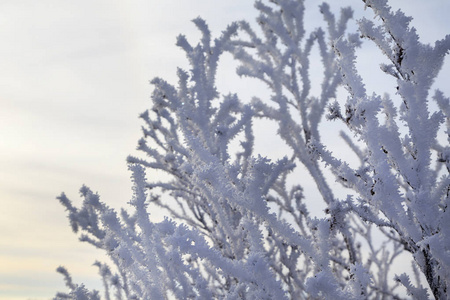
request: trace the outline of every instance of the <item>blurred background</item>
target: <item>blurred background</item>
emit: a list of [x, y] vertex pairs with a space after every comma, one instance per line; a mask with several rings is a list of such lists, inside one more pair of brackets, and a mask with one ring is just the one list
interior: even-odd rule
[[[129, 154], [137, 155], [135, 148], [141, 135], [138, 115], [150, 106], [151, 86], [148, 81], [157, 76], [176, 84], [176, 66], [187, 68], [184, 53], [175, 46], [176, 35], [184, 33], [192, 44], [196, 44], [200, 36], [191, 20], [200, 15], [206, 20], [215, 37], [231, 22], [243, 19], [254, 21], [256, 15], [252, 1], [182, 0], [134, 0], [130, 1], [82, 0], [77, 1], [61, 0], [1, 0], [0, 5], [0, 300], [13, 299], [50, 299], [58, 291], [66, 291], [62, 277], [54, 270], [60, 265], [66, 266], [77, 283], [84, 282], [87, 287], [101, 289], [101, 283], [93, 264], [96, 259], [102, 259], [103, 254], [89, 245], [78, 242], [76, 235], [72, 233], [64, 210], [55, 198], [63, 191], [79, 204], [79, 189], [83, 183], [100, 194], [102, 200], [116, 208], [126, 206], [131, 197], [131, 185], [125, 159]], [[449, 13], [450, 1], [393, 0], [391, 5], [414, 17], [412, 25], [416, 27], [423, 43], [433, 42], [450, 33]], [[370, 90], [381, 86], [392, 94], [396, 91], [389, 88], [396, 84], [379, 71], [378, 65], [383, 59], [370, 43], [366, 42], [358, 54], [358, 64]], [[244, 101], [248, 101], [252, 95], [265, 92], [256, 84], [240, 80], [234, 73], [235, 66], [229, 57], [225, 57], [217, 84], [221, 93], [237, 92]], [[360, 0], [342, 0], [332, 2], [332, 10], [338, 13], [339, 7], [350, 5], [355, 9], [355, 20], [363, 15], [373, 17]], [[307, 28], [312, 29], [324, 25], [317, 8], [320, 1], [307, 1]], [[436, 84], [449, 96], [449, 58]], [[278, 146], [266, 139], [259, 146], [263, 154], [277, 156]], [[320, 75], [319, 67], [311, 71], [312, 79]], [[157, 220], [162, 217], [156, 212], [151, 218]], [[332, 141], [336, 133], [327, 133]]]

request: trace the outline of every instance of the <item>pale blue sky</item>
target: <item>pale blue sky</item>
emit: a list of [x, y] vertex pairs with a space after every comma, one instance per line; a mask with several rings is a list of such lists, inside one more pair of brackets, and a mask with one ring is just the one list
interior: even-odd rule
[[[101, 255], [90, 246], [80, 243], [70, 229], [64, 211], [55, 198], [60, 192], [65, 191], [71, 199], [78, 200], [78, 190], [84, 183], [99, 192], [103, 200], [115, 207], [125, 206], [131, 195], [129, 179], [125, 159], [129, 154], [136, 154], [135, 147], [141, 135], [138, 115], [148, 107], [151, 88], [147, 81], [158, 75], [174, 83], [176, 66], [186, 66], [183, 53], [175, 45], [175, 36], [182, 32], [194, 43], [199, 36], [190, 20], [201, 15], [216, 35], [233, 20], [254, 19], [253, 1], [231, 0], [226, 1], [208, 0], [123, 1], [83, 0], [76, 1], [62, 0], [1, 0], [0, 5], [0, 257], [0, 300], [13, 299], [49, 299], [59, 290], [64, 290], [62, 277], [54, 271], [60, 265], [66, 265], [78, 282], [85, 282], [88, 287], [99, 286], [96, 268], [90, 265]], [[416, 19], [412, 22], [425, 42], [430, 42], [450, 32], [448, 17], [450, 2], [446, 0], [394, 0], [391, 5], [401, 8]], [[225, 66], [218, 83], [222, 93], [239, 92], [244, 86], [230, 76], [233, 66]], [[372, 48], [366, 47], [360, 52], [361, 66], [367, 77], [373, 75], [374, 54]], [[363, 15], [361, 0], [333, 1], [333, 9], [351, 3], [357, 10], [356, 16]], [[308, 13], [307, 20], [314, 23], [313, 28], [322, 24], [315, 9], [320, 1], [307, 1], [314, 11]], [[448, 84], [450, 69], [448, 59], [439, 84], [450, 95]], [[252, 96], [252, 88], [241, 92], [244, 97]]]

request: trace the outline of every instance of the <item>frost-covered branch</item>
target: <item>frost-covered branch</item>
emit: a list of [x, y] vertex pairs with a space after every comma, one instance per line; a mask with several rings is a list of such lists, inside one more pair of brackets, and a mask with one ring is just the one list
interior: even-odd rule
[[[435, 168], [432, 163], [433, 151], [437, 157], [445, 157], [448, 147], [438, 136], [438, 132], [447, 115], [448, 100], [438, 90], [434, 98], [440, 107], [440, 111], [430, 111], [429, 98], [429, 90], [443, 63], [443, 59], [450, 49], [450, 35], [430, 46], [421, 43], [413, 27], [409, 27], [410, 17], [406, 17], [401, 11], [392, 12], [386, 1], [366, 1], [366, 6], [371, 7], [381, 24], [376, 26], [373, 21], [364, 19], [359, 22], [361, 36], [373, 41], [391, 61], [391, 65], [382, 65], [381, 69], [386, 73], [393, 76], [397, 83], [397, 93], [401, 101], [399, 105], [389, 98], [376, 95], [367, 95], [362, 79], [359, 75], [355, 63], [355, 51], [351, 43], [343, 39], [337, 41], [335, 47], [339, 56], [339, 62], [344, 82], [350, 94], [345, 105], [345, 114], [332, 109], [332, 115], [342, 120], [357, 135], [367, 148], [363, 151], [367, 153], [365, 179], [357, 172], [343, 167], [343, 163], [333, 158], [328, 154], [321, 157], [329, 164], [337, 175], [345, 178], [347, 186], [355, 190], [358, 194], [362, 203], [369, 206], [375, 216], [381, 215], [399, 237], [399, 241], [412, 253], [417, 264], [426, 278], [432, 292], [437, 299], [443, 299], [447, 296], [450, 261], [445, 258], [450, 254], [448, 231], [443, 225], [448, 218], [448, 169], [443, 173], [439, 167]], [[408, 290], [410, 294], [419, 299], [426, 297], [426, 292], [421, 288], [413, 287], [406, 274], [397, 278]], [[366, 221], [381, 225], [375, 218], [365, 218]], [[446, 164], [446, 159], [438, 159], [437, 165]], [[401, 128], [407, 128], [407, 133], [402, 137]], [[384, 115], [384, 122], [380, 118], [380, 114]], [[360, 214], [360, 210], [353, 210]]]
[[[435, 299], [446, 299], [450, 276], [449, 193], [450, 189], [448, 131], [445, 144], [439, 133], [445, 120], [449, 131], [449, 99], [437, 90], [433, 98], [440, 109], [432, 111], [428, 101], [430, 88], [450, 47], [449, 36], [432, 46], [421, 44], [414, 29], [409, 27], [410, 19], [399, 12], [393, 13], [383, 0], [363, 1], [377, 16], [379, 25], [365, 19], [359, 21], [359, 34], [346, 34], [347, 24], [352, 17], [351, 8], [342, 9], [337, 19], [326, 3], [317, 7], [324, 19], [324, 29], [318, 28], [308, 33], [304, 26], [304, 1], [279, 0], [268, 3], [256, 0], [258, 32], [246, 21], [233, 23], [214, 40], [205, 21], [199, 18], [193, 20], [203, 36], [195, 46], [180, 34], [176, 43], [185, 53], [190, 65], [190, 70], [177, 69], [178, 83], [173, 85], [159, 78], [153, 80], [152, 107], [141, 115], [143, 136], [137, 149], [146, 156], [129, 156], [128, 161], [134, 187], [129, 211], [122, 210], [120, 216], [87, 187], [80, 189], [83, 203], [79, 209], [63, 194], [58, 198], [67, 211], [73, 232], [81, 232], [79, 239], [107, 252], [115, 268], [96, 261], [105, 289], [105, 298], [131, 299], [401, 299], [400, 284], [411, 296], [422, 299], [430, 294], [417, 275], [415, 286], [406, 274], [394, 276], [390, 266], [400, 255], [413, 255], [415, 274], [422, 272]], [[388, 96], [368, 95], [355, 63], [356, 49], [362, 44], [358, 35], [374, 42], [392, 63], [380, 67], [397, 82], [399, 99]], [[221, 94], [216, 88], [216, 74], [221, 55], [230, 52], [240, 64], [237, 74], [265, 83], [268, 89], [267, 99], [242, 100], [237, 94]], [[260, 155], [254, 145], [259, 137], [252, 128], [255, 119], [268, 119], [277, 123], [279, 136], [291, 151], [276, 162]], [[324, 119], [341, 121], [352, 134], [341, 133], [342, 140], [359, 158], [359, 166], [336, 157], [321, 138], [319, 125]], [[318, 198], [325, 207], [325, 218], [310, 214], [303, 187], [306, 176], [316, 184]], [[97, 299], [99, 294], [74, 283], [66, 269], [60, 268], [70, 293], [56, 295], [64, 299]], [[318, 50], [324, 70], [319, 93], [312, 92], [310, 70], [318, 62], [311, 59], [314, 49]], [[348, 192], [346, 199], [339, 199], [331, 188], [333, 180], [339, 182]], [[151, 219], [156, 206], [169, 215], [158, 224]], [[348, 100], [339, 99], [336, 91], [341, 84], [348, 90]], [[325, 175], [330, 170], [334, 178]]]

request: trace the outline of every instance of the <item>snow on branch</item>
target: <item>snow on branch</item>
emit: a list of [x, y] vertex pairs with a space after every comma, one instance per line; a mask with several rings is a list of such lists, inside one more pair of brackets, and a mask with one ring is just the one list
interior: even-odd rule
[[[214, 39], [205, 21], [199, 17], [193, 21], [202, 35], [199, 43], [193, 46], [183, 34], [178, 37], [177, 44], [185, 53], [190, 65], [189, 70], [178, 69], [176, 86], [158, 77], [153, 80], [152, 106], [140, 116], [144, 123], [137, 149], [144, 155], [127, 157], [134, 187], [128, 210], [117, 213], [86, 186], [81, 187], [82, 206], [78, 208], [63, 193], [58, 199], [66, 209], [73, 232], [81, 234], [79, 239], [105, 251], [113, 263], [114, 268], [96, 261], [105, 289], [105, 298], [130, 299], [402, 299], [400, 288], [407, 294], [418, 299], [446, 299], [450, 288], [449, 137], [449, 98], [437, 90], [432, 98], [440, 109], [432, 111], [429, 104], [430, 89], [450, 48], [449, 35], [432, 46], [422, 44], [408, 17], [400, 11], [393, 13], [385, 0], [364, 0], [365, 5], [373, 10], [378, 19], [373, 20], [361, 19], [357, 34], [347, 34], [347, 25], [353, 14], [352, 8], [343, 8], [337, 17], [325, 3], [316, 8], [324, 18], [324, 27], [307, 32], [303, 24], [305, 9], [303, 1], [278, 0], [274, 1], [256, 1], [258, 32], [246, 21], [233, 23]], [[361, 41], [359, 37], [374, 42], [391, 63], [380, 66], [396, 82], [395, 99], [384, 93], [368, 95], [355, 61]], [[221, 55], [230, 52], [239, 64], [237, 74], [262, 82], [268, 87], [267, 97], [247, 102], [236, 94], [221, 94], [216, 85], [216, 75]], [[278, 161], [258, 155], [254, 121], [265, 118], [276, 123], [279, 137], [291, 149]], [[340, 134], [343, 142], [359, 158], [359, 166], [345, 159], [337, 158], [321, 138], [319, 123], [340, 121], [349, 130]], [[73, 282], [68, 272], [60, 267], [70, 293], [56, 295], [57, 299], [99, 299], [99, 294]], [[394, 276], [391, 265], [402, 254], [412, 259], [417, 281], [415, 286], [406, 274]], [[320, 91], [316, 96], [312, 91], [310, 71], [318, 63], [323, 66]], [[309, 205], [320, 200], [325, 207], [325, 217], [310, 215]], [[317, 193], [309, 200], [304, 190], [306, 178], [314, 182]], [[167, 214], [163, 222], [155, 222], [152, 218], [156, 206]], [[344, 199], [338, 199], [334, 183], [339, 183], [348, 193]], [[348, 99], [338, 99], [338, 86], [344, 86], [348, 92]], [[440, 136], [446, 121], [447, 144]], [[310, 59], [316, 49], [321, 62]], [[419, 271], [426, 279], [426, 284], [420, 281]]]

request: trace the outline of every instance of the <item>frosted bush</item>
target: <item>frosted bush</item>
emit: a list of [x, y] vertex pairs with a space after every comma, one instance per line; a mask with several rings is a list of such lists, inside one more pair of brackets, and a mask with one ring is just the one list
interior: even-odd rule
[[[346, 26], [353, 13], [350, 8], [343, 8], [337, 18], [326, 3], [319, 6], [326, 25], [306, 34], [303, 24], [304, 1], [278, 0], [270, 3], [255, 2], [262, 37], [245, 21], [231, 24], [218, 39], [213, 39], [205, 22], [200, 18], [193, 21], [202, 33], [200, 44], [193, 45], [180, 35], [176, 44], [184, 50], [190, 64], [190, 71], [178, 69], [178, 85], [172, 85], [159, 78], [153, 80], [152, 108], [140, 115], [145, 124], [138, 148], [146, 157], [129, 157], [128, 161], [134, 185], [131, 212], [122, 209], [120, 216], [87, 187], [81, 189], [83, 204], [79, 209], [63, 194], [58, 198], [66, 209], [74, 232], [81, 232], [80, 239], [104, 250], [114, 264], [114, 269], [97, 261], [104, 285], [106, 299], [400, 299], [406, 294], [415, 299], [447, 299], [450, 282], [449, 138], [450, 101], [438, 90], [430, 97], [430, 88], [450, 47], [450, 35], [432, 45], [421, 44], [414, 28], [408, 26], [411, 19], [399, 11], [393, 12], [384, 0], [363, 1], [376, 15], [375, 20], [359, 19], [358, 34], [346, 34]], [[387, 95], [368, 94], [356, 67], [355, 52], [361, 43], [361, 39], [372, 40], [390, 61], [380, 67], [396, 82], [395, 99]], [[266, 83], [269, 101], [256, 98], [246, 103], [235, 94], [221, 95], [215, 82], [219, 58], [225, 51], [241, 64], [236, 73]], [[277, 124], [279, 136], [290, 150], [282, 160], [274, 161], [257, 154], [253, 124], [256, 119], [269, 119]], [[338, 159], [321, 139], [319, 125], [324, 117], [345, 125], [355, 137], [341, 133], [343, 140], [359, 159], [359, 167], [351, 167], [348, 161]], [[302, 186], [307, 175], [315, 182], [319, 196], [326, 207], [326, 217], [318, 218], [309, 213]], [[99, 293], [74, 283], [66, 269], [60, 268], [70, 292], [57, 294], [57, 299], [99, 299]], [[312, 96], [309, 69], [318, 61], [310, 61], [312, 49], [319, 49], [324, 72], [319, 97]], [[390, 268], [394, 259], [408, 252], [415, 275], [415, 283], [402, 270], [394, 277]], [[158, 223], [151, 221], [153, 206], [168, 212], [165, 220]], [[329, 183], [337, 181], [349, 192], [344, 199], [338, 198]], [[145, 175], [152, 170], [158, 170], [168, 175], [164, 181], [149, 181]], [[344, 86], [348, 92], [347, 100], [337, 96], [338, 86]], [[236, 140], [240, 148], [236, 153], [229, 150]], [[304, 169], [293, 185], [287, 181]], [[440, 108], [436, 111], [430, 109], [431, 101]], [[446, 139], [439, 134], [445, 129]], [[325, 175], [330, 170], [334, 178]]]

